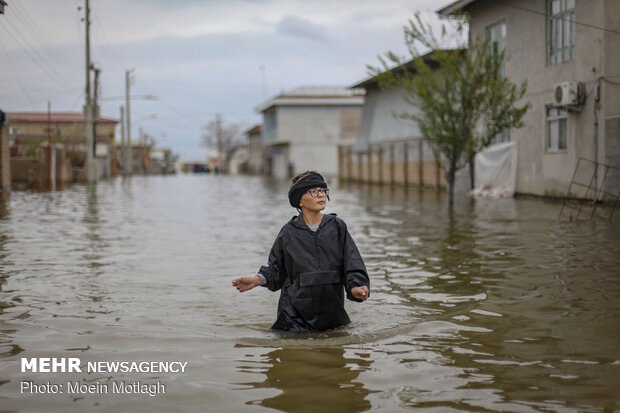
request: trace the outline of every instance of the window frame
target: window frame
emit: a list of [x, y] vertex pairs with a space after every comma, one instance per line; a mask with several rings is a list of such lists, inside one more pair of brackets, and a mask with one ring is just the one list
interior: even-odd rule
[[[506, 21], [507, 20], [503, 19], [485, 27], [485, 37], [488, 42], [489, 40], [489, 47], [490, 47], [499, 43], [495, 42], [491, 39], [491, 34], [492, 30], [499, 27], [500, 29], [500, 37], [502, 31], [501, 27], [503, 26], [504, 36], [499, 38], [503, 38], [503, 45], [504, 57], [500, 71], [500, 74], [505, 77], [506, 75], [506, 64], [507, 34], [507, 30]], [[493, 49], [488, 49], [487, 52], [493, 52], [496, 57], [500, 50], [493, 47]]]
[[[547, 66], [553, 66], [572, 61], [574, 60], [575, 38], [575, 4], [576, 0], [546, 0], [546, 12], [547, 16], [546, 23], [546, 33], [547, 37], [545, 46], [546, 48]], [[559, 4], [558, 11], [554, 14], [554, 4]], [[553, 36], [554, 32], [558, 32], [557, 26], [559, 29], [559, 36]]]
[[[569, 112], [561, 108], [553, 106], [545, 106], [545, 121], [546, 125], [545, 130], [545, 152], [551, 154], [568, 152], [568, 116]], [[552, 135], [551, 128], [551, 122], [557, 122], [558, 126], [557, 131], [558, 134], [557, 139], [557, 146], [552, 148], [551, 143]], [[561, 147], [562, 139], [561, 140], [562, 120], [564, 125], [563, 129], [564, 133], [564, 148]], [[552, 109], [558, 112], [557, 114], [551, 115], [549, 113]]]

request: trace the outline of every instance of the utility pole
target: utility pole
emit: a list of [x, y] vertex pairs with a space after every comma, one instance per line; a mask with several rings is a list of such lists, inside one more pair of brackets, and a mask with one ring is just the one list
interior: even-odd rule
[[87, 154], [86, 159], [86, 171], [88, 183], [93, 183], [97, 181], [97, 166], [95, 162], [93, 150], [94, 140], [94, 116], [91, 95], [90, 73], [91, 69], [90, 42], [90, 15], [89, 0], [85, 0], [85, 29], [86, 65], [85, 69], [86, 81], [86, 101], [84, 109]]
[[97, 132], [97, 126], [99, 115], [98, 99], [99, 79], [99, 74], [101, 70], [96, 68], [92, 65], [92, 69], [95, 73], [94, 78], [94, 89], [93, 106], [92, 104], [93, 110], [93, 142], [92, 151], [95, 157], [96, 157]]
[[223, 173], [223, 150], [222, 133], [221, 120], [221, 116], [218, 112], [216, 115], [216, 133], [218, 153], [218, 173]]
[[125, 157], [124, 164], [126, 167], [125, 172], [131, 174], [133, 173], [133, 151], [131, 145], [131, 133], [130, 110], [130, 90], [131, 74], [131, 70], [127, 70], [125, 74], [126, 91], [125, 95], [126, 103], [125, 107], [126, 109], [126, 135], [127, 147], [125, 148], [124, 159]]
[[120, 105], [120, 122], [121, 144], [121, 156], [122, 174], [126, 173], [126, 163], [125, 165], [126, 160], [124, 155], [125, 153], [125, 144], [126, 146], [125, 137], [125, 115], [124, 106]]
[[47, 110], [48, 108], [47, 115], [47, 165], [48, 169], [47, 174], [47, 182], [48, 190], [52, 190], [53, 186], [52, 175], [52, 157], [51, 134], [51, 101], [48, 101]]
[[141, 164], [139, 168], [144, 174], [144, 158], [146, 150], [146, 146], [144, 140], [144, 134], [143, 127], [139, 125], [139, 131], [138, 140], [140, 151], [140, 158]]

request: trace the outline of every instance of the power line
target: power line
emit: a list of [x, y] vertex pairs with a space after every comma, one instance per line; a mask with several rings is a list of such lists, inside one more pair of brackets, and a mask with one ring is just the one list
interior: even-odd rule
[[31, 99], [21, 80], [21, 78], [18, 73], [9, 55], [9, 54], [2, 43], [0, 41], [0, 45], [1, 46], [8, 61], [15, 74], [15, 76], [26, 98], [30, 103], [33, 107], [35, 105], [34, 104]]
[[63, 72], [58, 70], [54, 65], [49, 63], [56, 63], [55, 58], [48, 59], [46, 58], [38, 52], [37, 48], [32, 45], [28, 40], [20, 31], [16, 26], [14, 26], [11, 20], [7, 20], [10, 26], [12, 27], [16, 34], [18, 34], [26, 44], [39, 59], [47, 66], [55, 71], [55, 76], [59, 79], [63, 81], [68, 81], [68, 84], [72, 84], [72, 81], [66, 77], [63, 78], [64, 74]]
[[[63, 84], [67, 79], [62, 79], [55, 74], [50, 71], [51, 69], [50, 65], [46, 62], [30, 44], [24, 40], [28, 46], [24, 46], [24, 45], [4, 24], [2, 19], [0, 19], [0, 26], [21, 46], [23, 50], [34, 62], [38, 64], [45, 73], [59, 85], [64, 89], [66, 89], [68, 84]], [[13, 27], [10, 20], [5, 20]], [[29, 48], [33, 49], [31, 54], [29, 49]], [[34, 53], [37, 57], [33, 56]]]
[[[610, 29], [603, 27], [598, 26], [569, 19], [559, 18], [559, 20], [567, 21], [575, 23], [575, 24], [604, 31], [616, 34], [620, 34], [620, 32]], [[500, 0], [496, 0], [496, 2], [505, 6], [510, 7], [524, 11], [543, 16], [548, 17], [547, 13], [541, 12], [536, 10], [530, 9], [520, 6], [513, 5]]]
[[53, 46], [53, 54], [50, 50], [52, 45], [47, 41], [45, 40], [46, 34], [41, 31], [37, 22], [33, 19], [24, 6], [17, 2], [12, 4], [16, 6], [14, 10], [15, 11], [15, 15], [29, 31], [30, 34], [46, 49], [51, 56], [55, 57], [60, 56], [64, 62], [70, 65], [74, 64], [57, 48]]
[[[19, 110], [23, 108], [31, 108], [34, 106], [51, 101], [55, 99], [69, 94], [77, 91], [82, 88], [80, 87], [76, 88], [69, 90], [67, 90], [58, 94], [46, 97], [39, 100], [33, 101], [29, 100], [28, 102], [30, 106], [26, 106], [24, 103], [20, 102], [15, 103], [7, 108], [13, 110]], [[83, 94], [80, 94], [80, 99], [84, 100], [83, 99]], [[70, 107], [71, 111], [76, 106], [74, 105]]]

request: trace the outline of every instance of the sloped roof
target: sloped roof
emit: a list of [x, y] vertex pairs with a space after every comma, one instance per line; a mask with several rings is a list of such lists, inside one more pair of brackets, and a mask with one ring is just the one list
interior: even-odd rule
[[260, 124], [258, 124], [254, 126], [246, 131], [245, 133], [250, 135], [253, 134], [261, 133], [262, 131], [262, 125]]
[[477, 0], [457, 0], [440, 9], [436, 10], [436, 12], [440, 18], [447, 18], [452, 14], [459, 11], [463, 10], [467, 6]]
[[[415, 69], [414, 60], [411, 60], [388, 70], [394, 74], [398, 74], [406, 71], [411, 73], [415, 73]], [[351, 88], [365, 88], [376, 85], [378, 82], [377, 76], [372, 76], [351, 86]], [[432, 67], [432, 68], [436, 67], [437, 63], [433, 58], [433, 55], [438, 51], [431, 51], [426, 54], [422, 57], [426, 64]], [[442, 51], [451, 52], [458, 52], [463, 50], [455, 49], [442, 49]]]
[[[48, 121], [48, 112], [7, 112], [6, 114], [9, 122], [20, 122], [43, 123]], [[80, 123], [84, 123], [84, 117], [82, 113], [78, 112], [51, 112], [49, 116], [51, 122]], [[104, 117], [99, 117], [98, 123], [112, 123], [116, 124], [120, 122], [116, 119]]]

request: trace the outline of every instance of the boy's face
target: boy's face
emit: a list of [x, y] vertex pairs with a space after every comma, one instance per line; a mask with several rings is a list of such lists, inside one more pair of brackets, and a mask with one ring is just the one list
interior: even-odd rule
[[[327, 198], [323, 188], [317, 187], [305, 193], [302, 197], [300, 202], [300, 206], [302, 210], [317, 212], [324, 210], [326, 206], [326, 202]], [[313, 196], [311, 192], [315, 192], [316, 196]]]

